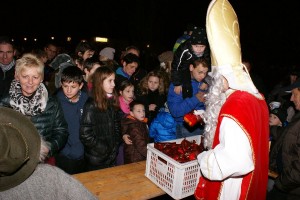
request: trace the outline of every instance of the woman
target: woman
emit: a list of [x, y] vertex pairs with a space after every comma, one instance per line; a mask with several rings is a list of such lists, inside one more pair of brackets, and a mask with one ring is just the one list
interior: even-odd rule
[[1, 106], [9, 107], [21, 113], [29, 118], [37, 129], [39, 133], [47, 143], [48, 148], [46, 147], [41, 150], [45, 156], [50, 157], [56, 153], [65, 145], [68, 136], [67, 127], [61, 106], [55, 97], [49, 96], [47, 89], [43, 83], [44, 69], [44, 65], [37, 57], [32, 54], [24, 54], [21, 58], [16, 61], [15, 74], [15, 79], [12, 81], [9, 92], [3, 96], [0, 102]]

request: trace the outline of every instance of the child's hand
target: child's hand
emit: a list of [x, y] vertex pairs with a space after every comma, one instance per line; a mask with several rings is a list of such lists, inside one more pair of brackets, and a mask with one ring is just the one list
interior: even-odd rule
[[181, 85], [179, 86], [175, 86], [174, 88], [174, 92], [179, 95], [182, 91], [182, 86]]
[[131, 145], [132, 144], [132, 140], [128, 139], [131, 137], [127, 134], [124, 134], [122, 138], [123, 138], [123, 140], [127, 145]]
[[208, 86], [206, 83], [202, 83], [199, 89], [202, 90], [207, 90]]
[[150, 104], [149, 107], [149, 111], [155, 111], [155, 110], [157, 106], [156, 104]]

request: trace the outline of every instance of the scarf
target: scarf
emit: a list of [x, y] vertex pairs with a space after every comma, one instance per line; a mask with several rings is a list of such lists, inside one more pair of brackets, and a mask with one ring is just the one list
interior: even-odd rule
[[15, 60], [12, 61], [12, 62], [7, 65], [2, 65], [4, 64], [0, 63], [0, 66], [3, 72], [9, 71], [14, 65], [15, 67]]
[[10, 104], [14, 110], [19, 112], [27, 116], [33, 116], [37, 115], [41, 113], [45, 110], [48, 98], [48, 92], [46, 88], [43, 83], [40, 83], [40, 84], [36, 91], [31, 97], [27, 97], [23, 95], [21, 87], [20, 82], [16, 80], [13, 80], [11, 84], [9, 92], [10, 98]]

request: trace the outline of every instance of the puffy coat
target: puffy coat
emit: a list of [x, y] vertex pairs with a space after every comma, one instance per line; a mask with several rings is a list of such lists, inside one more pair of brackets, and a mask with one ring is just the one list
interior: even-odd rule
[[159, 142], [171, 140], [176, 139], [176, 122], [175, 120], [169, 112], [161, 111], [160, 111], [152, 122], [150, 126], [149, 132], [149, 136], [152, 138], [154, 138], [154, 142]]
[[148, 132], [148, 127], [146, 122], [143, 122], [136, 119], [129, 115], [127, 117], [123, 118], [121, 123], [122, 125], [122, 135], [127, 134], [129, 135], [131, 140], [132, 140], [132, 144], [130, 145], [125, 144], [124, 147], [124, 163], [126, 164], [139, 161], [146, 160], [147, 154], [147, 145], [149, 141]]
[[113, 106], [109, 106], [107, 111], [103, 112], [96, 106], [92, 98], [89, 98], [84, 106], [83, 113], [80, 124], [81, 124], [80, 131], [80, 139], [84, 146], [85, 153], [85, 157], [89, 165], [94, 166], [100, 169], [103, 168], [111, 167], [115, 165], [116, 158], [118, 151], [119, 146], [121, 142], [120, 125], [120, 115], [119, 111], [114, 110]]
[[[45, 110], [41, 113], [37, 115], [30, 117], [30, 121], [31, 120], [41, 136], [51, 145], [50, 150], [48, 156], [52, 156], [58, 152], [59, 150], [63, 148], [67, 141], [68, 135], [68, 128], [63, 113], [63, 111], [59, 102], [55, 97], [49, 96]], [[6, 94], [1, 100], [0, 105], [12, 108], [10, 105], [10, 96]]]

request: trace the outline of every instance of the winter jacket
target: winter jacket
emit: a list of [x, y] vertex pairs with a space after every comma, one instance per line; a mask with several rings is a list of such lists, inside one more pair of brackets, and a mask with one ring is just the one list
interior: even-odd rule
[[[172, 82], [174, 86], [178, 86], [182, 85], [182, 90], [183, 96], [184, 98], [193, 96], [192, 95], [192, 87], [190, 83], [191, 79], [191, 77], [189, 67], [196, 59], [201, 58], [199, 57], [198, 57], [193, 53], [192, 46], [190, 39], [188, 39], [188, 40], [181, 44], [178, 48], [174, 54], [174, 58], [172, 62], [171, 73], [171, 82]], [[207, 45], [203, 55], [202, 57], [206, 59], [208, 63], [209, 68], [210, 66], [210, 56], [209, 49], [208, 45]]]
[[146, 121], [140, 121], [129, 115], [128, 116], [122, 119], [121, 123], [122, 131], [122, 135], [127, 134], [129, 135], [131, 140], [132, 140], [132, 144], [130, 145], [124, 144], [124, 162], [125, 164], [146, 160], [147, 154], [147, 145], [149, 141], [148, 132], [148, 127]]
[[59, 90], [56, 96], [60, 102], [61, 103], [64, 114], [65, 119], [68, 124], [68, 128], [69, 136], [66, 144], [62, 150], [61, 149], [60, 154], [70, 159], [79, 160], [79, 159], [83, 159], [84, 155], [84, 148], [79, 138], [80, 123], [80, 119], [83, 112], [83, 107], [85, 103], [88, 98], [88, 94], [84, 92], [81, 92], [79, 99], [77, 102], [70, 102], [66, 97], [63, 91]]
[[167, 99], [168, 106], [171, 114], [174, 118], [177, 123], [182, 125], [184, 120], [183, 119], [184, 115], [194, 110], [205, 110], [205, 106], [203, 102], [200, 102], [196, 96], [195, 96], [198, 92], [199, 88], [203, 82], [197, 82], [194, 78], [191, 82], [191, 83], [193, 90], [193, 95], [192, 97], [183, 99], [183, 98], [182, 94], [177, 95], [174, 91], [174, 85], [172, 84], [170, 85], [168, 94]]
[[[275, 181], [275, 185], [278, 189], [288, 193], [292, 196], [293, 195], [298, 195], [300, 199], [300, 161], [299, 157], [300, 153], [300, 112], [298, 112], [292, 119], [288, 126], [284, 127], [281, 131], [277, 132], [271, 129], [272, 139], [276, 138], [276, 140], [271, 149], [270, 154], [270, 167], [273, 171], [278, 169], [274, 167], [274, 164], [278, 158], [282, 157], [282, 171], [276, 179]], [[277, 138], [275, 136], [279, 136]]]
[[120, 125], [120, 116], [119, 111], [114, 109], [111, 101], [111, 106], [109, 106], [107, 110], [103, 112], [97, 107], [92, 98], [89, 98], [84, 106], [83, 113], [80, 124], [81, 124], [80, 131], [80, 139], [84, 146], [85, 153], [85, 157], [88, 165], [95, 166], [99, 169], [106, 168], [114, 166], [119, 146], [121, 142]]
[[[64, 147], [67, 141], [68, 135], [68, 127], [64, 117], [63, 111], [59, 102], [55, 97], [49, 96], [45, 110], [41, 113], [37, 115], [29, 117], [37, 129], [39, 133], [44, 139], [47, 142], [51, 145], [49, 154], [48, 155], [49, 157], [55, 155], [58, 151]], [[8, 94], [2, 98], [0, 104], [3, 106], [12, 108], [10, 105], [10, 97]]]
[[176, 122], [175, 120], [170, 113], [163, 110], [160, 110], [156, 117], [152, 122], [149, 129], [149, 136], [152, 138], [154, 138], [154, 142], [159, 142], [171, 140], [176, 139]]

